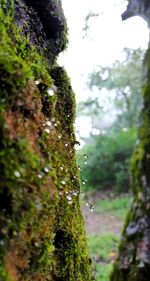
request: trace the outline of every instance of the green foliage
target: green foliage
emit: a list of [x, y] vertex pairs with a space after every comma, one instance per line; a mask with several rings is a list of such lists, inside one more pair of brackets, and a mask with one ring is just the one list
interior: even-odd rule
[[88, 244], [89, 250], [91, 254], [91, 257], [96, 259], [96, 260], [108, 262], [110, 261], [110, 255], [108, 255], [112, 252], [116, 252], [119, 240], [119, 237], [112, 233], [104, 233], [100, 235], [88, 236]]
[[104, 199], [96, 200], [95, 205], [95, 212], [97, 213], [101, 212], [110, 213], [110, 215], [114, 215], [118, 218], [123, 220], [124, 219], [125, 219], [126, 214], [130, 204], [130, 201], [129, 196], [128, 196], [124, 194], [121, 198], [120, 196], [113, 199]]
[[118, 115], [118, 121], [116, 125], [119, 127], [127, 126], [128, 127], [134, 127], [138, 116], [141, 103], [141, 95], [140, 95], [142, 84], [141, 74], [142, 72], [142, 63], [144, 55], [144, 51], [140, 49], [134, 50], [126, 48], [124, 50], [124, 55], [125, 57], [123, 61], [117, 61], [112, 65], [107, 67], [103, 67], [99, 66], [99, 70], [89, 75], [88, 86], [92, 89], [96, 86], [99, 90], [104, 89], [110, 91], [110, 97], [111, 95], [111, 91], [115, 91], [115, 98], [113, 97], [111, 102], [114, 103], [114, 107], [122, 111]]
[[[93, 142], [89, 145], [85, 145], [83, 149], [79, 153], [79, 162], [82, 168], [82, 177], [88, 180], [84, 190], [88, 190], [91, 186], [95, 190], [108, 188], [116, 191], [123, 192], [128, 191], [129, 187], [129, 165], [135, 141], [136, 135], [134, 130], [129, 130], [124, 132], [125, 131], [110, 132], [104, 135], [100, 135], [94, 138]], [[81, 160], [84, 154], [88, 154], [87, 166]]]
[[112, 233], [104, 233], [100, 235], [88, 236], [88, 246], [90, 254], [93, 260], [94, 265], [94, 269], [96, 278], [97, 281], [109, 281], [110, 274], [112, 270], [113, 266], [112, 268], [111, 258], [116, 256], [118, 243], [119, 241], [119, 237]]
[[100, 281], [109, 281], [111, 272], [112, 272], [113, 265], [111, 263], [109, 264], [98, 264], [100, 265], [94, 264], [94, 267], [97, 279], [95, 280]]

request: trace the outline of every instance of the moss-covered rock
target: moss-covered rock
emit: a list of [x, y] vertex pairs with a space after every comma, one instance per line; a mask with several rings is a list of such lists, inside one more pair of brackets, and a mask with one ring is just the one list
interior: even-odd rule
[[0, 253], [0, 280], [5, 281], [34, 280], [89, 281], [93, 280], [90, 262], [87, 251], [83, 219], [80, 208], [80, 184], [74, 148], [75, 138], [73, 125], [75, 116], [75, 99], [66, 70], [56, 65], [56, 58], [59, 52], [63, 50], [67, 41], [67, 28], [60, 1], [49, 0], [41, 1], [12, 1], [0, 0], [0, 133]]

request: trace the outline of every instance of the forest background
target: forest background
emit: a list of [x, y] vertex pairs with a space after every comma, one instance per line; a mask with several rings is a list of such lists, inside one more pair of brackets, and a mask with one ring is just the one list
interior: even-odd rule
[[[64, 63], [70, 72], [74, 84], [82, 85], [74, 88], [77, 93], [77, 112], [76, 131], [79, 142], [77, 146], [78, 163], [81, 174], [83, 209], [83, 213], [85, 218], [90, 255], [94, 261], [97, 280], [107, 281], [111, 272], [113, 263], [117, 255], [117, 249], [122, 229], [127, 212], [131, 202], [130, 179], [130, 163], [134, 148], [137, 142], [138, 115], [142, 106], [142, 98], [141, 94], [142, 82], [143, 60], [147, 43], [147, 29], [144, 22], [140, 19], [138, 23], [140, 27], [145, 32], [143, 37], [139, 42], [135, 37], [133, 45], [131, 39], [135, 24], [137, 29], [137, 18], [131, 20], [131, 32], [128, 25], [128, 44], [124, 45], [121, 37], [119, 44], [121, 52], [116, 55], [112, 48], [112, 58], [108, 61], [102, 59], [98, 51], [97, 40], [103, 41], [103, 35], [100, 30], [99, 35], [94, 31], [98, 22], [102, 17], [107, 18], [108, 23], [110, 14], [106, 11], [106, 7], [102, 7], [102, 10], [96, 8], [87, 12], [86, 16], [82, 17], [85, 23], [80, 24], [81, 40], [83, 45], [89, 43], [90, 47], [95, 44], [95, 49], [96, 55], [91, 52], [91, 61], [93, 57], [93, 64], [79, 77], [74, 77], [74, 69], [69, 64], [69, 53], [71, 54], [73, 50], [73, 40], [67, 54], [60, 58], [60, 62]], [[119, 6], [118, 15], [120, 16], [121, 5], [126, 3], [114, 1], [112, 4], [114, 11], [111, 16], [116, 13]], [[104, 28], [107, 34], [108, 28], [106, 23]], [[63, 3], [67, 8], [67, 0]], [[123, 27], [121, 32], [125, 31], [125, 27]], [[102, 54], [106, 57], [105, 50]], [[110, 38], [111, 27], [108, 36]], [[101, 40], [96, 37], [102, 36]], [[101, 227], [104, 224], [109, 226]], [[83, 56], [83, 60], [87, 53]]]

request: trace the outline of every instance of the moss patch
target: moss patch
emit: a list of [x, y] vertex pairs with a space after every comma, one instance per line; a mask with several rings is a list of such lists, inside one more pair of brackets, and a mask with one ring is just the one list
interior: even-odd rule
[[0, 57], [0, 128], [1, 135], [0, 144], [0, 220], [1, 227], [0, 234], [0, 279], [6, 281], [52, 280], [71, 281], [93, 280], [90, 263], [88, 255], [84, 229], [84, 224], [81, 213], [79, 201], [80, 189], [79, 177], [74, 149], [75, 139], [73, 124], [75, 115], [75, 97], [65, 70], [55, 64], [56, 56], [66, 46], [66, 24], [59, 1], [35, 1], [34, 5], [29, 1], [4, 1], [0, 0], [0, 40], [1, 44]]

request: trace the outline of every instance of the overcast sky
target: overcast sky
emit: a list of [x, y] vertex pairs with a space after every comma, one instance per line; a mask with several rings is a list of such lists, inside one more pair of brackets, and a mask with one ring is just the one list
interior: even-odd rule
[[[67, 19], [69, 31], [69, 42], [68, 49], [62, 54], [60, 56], [58, 61], [60, 65], [64, 65], [71, 79], [71, 82], [76, 95], [76, 101], [86, 100], [87, 96], [95, 96], [100, 95], [98, 91], [91, 92], [87, 89], [86, 85], [88, 74], [92, 72], [99, 64], [104, 66], [112, 64], [116, 60], [121, 59], [122, 55], [122, 51], [124, 47], [133, 48], [135, 49], [140, 47], [146, 49], [149, 39], [149, 34], [146, 22], [139, 17], [135, 17], [123, 22], [121, 20], [121, 15], [125, 10], [127, 5], [127, 1], [119, 0], [62, 0], [65, 15]], [[80, 117], [76, 122], [76, 127], [80, 132], [84, 136], [88, 135], [90, 130], [90, 118], [84, 119]], [[89, 11], [100, 14], [98, 15], [100, 16], [91, 18], [89, 22], [90, 28], [88, 33], [88, 37], [83, 39], [84, 34], [83, 29], [85, 25], [85, 21], [84, 20]], [[101, 120], [102, 127], [107, 127], [114, 119], [115, 113], [111, 109], [109, 115], [103, 116], [103, 120]], [[101, 104], [103, 107], [106, 102], [106, 92], [101, 92]]]
[[[130, 19], [124, 22], [121, 21], [121, 14], [126, 9], [127, 1], [115, 0], [78, 0], [74, 1], [68, 0], [62, 0], [64, 11], [68, 22], [69, 32], [69, 45], [67, 51], [60, 55], [59, 62], [60, 64], [65, 66], [71, 78], [73, 87], [76, 93], [77, 100], [85, 99], [85, 95], [88, 93], [85, 85], [88, 73], [95, 69], [97, 65], [109, 65], [114, 61], [120, 58], [123, 47], [134, 48], [146, 48], [149, 38], [147, 26], [143, 19], [136, 17]], [[82, 29], [85, 24], [84, 19], [89, 11], [101, 14], [100, 15], [91, 19], [89, 23], [90, 27], [89, 31], [88, 38], [83, 39], [84, 34]]]

